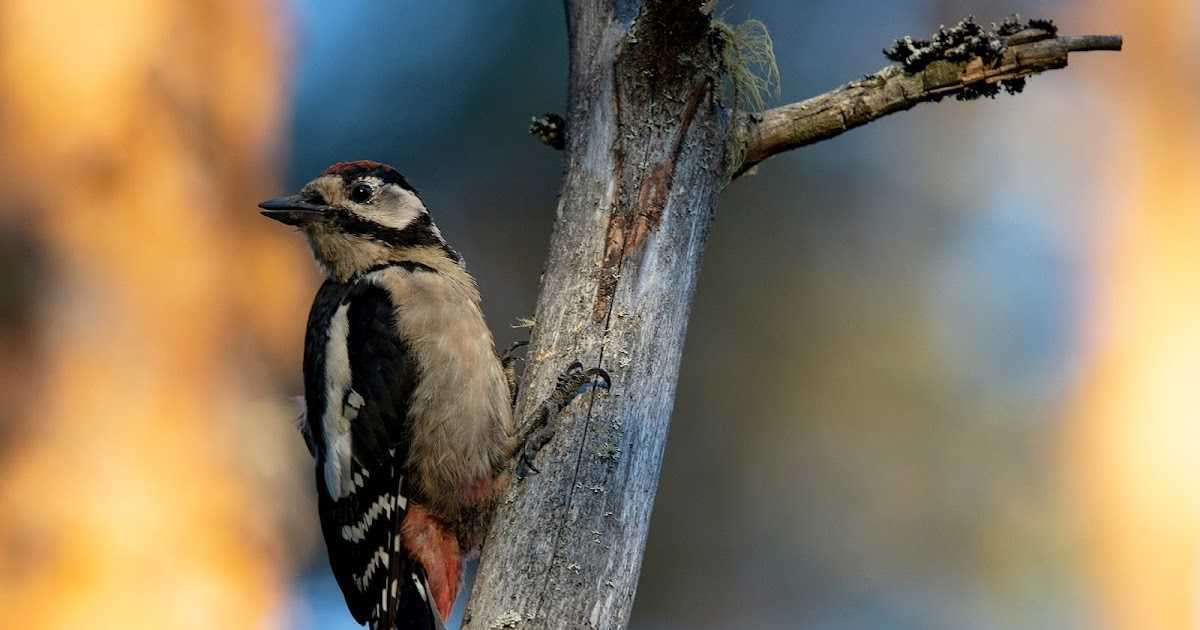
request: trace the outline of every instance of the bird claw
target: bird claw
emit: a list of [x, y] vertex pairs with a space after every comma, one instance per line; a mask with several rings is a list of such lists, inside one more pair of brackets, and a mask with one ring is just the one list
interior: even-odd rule
[[523, 480], [530, 474], [538, 475], [542, 472], [535, 466], [531, 457], [526, 454], [524, 449], [522, 449], [516, 472], [517, 481]]
[[519, 391], [519, 381], [516, 369], [516, 364], [518, 357], [514, 356], [514, 352], [518, 349], [529, 345], [529, 340], [518, 340], [510, 345], [500, 357], [500, 361], [505, 380], [509, 390], [510, 396], [509, 402], [514, 408], [517, 402]]
[[546, 400], [541, 403], [534, 415], [524, 424], [523, 437], [517, 464], [517, 478], [522, 479], [531, 471], [535, 474], [541, 473], [532, 462], [537, 454], [553, 437], [557, 430], [553, 420], [589, 385], [611, 391], [612, 381], [610, 374], [602, 368], [595, 367], [584, 370], [582, 363], [575, 361], [559, 376], [555, 389]]
[[501, 361], [512, 361], [517, 359], [512, 355], [517, 350], [530, 344], [529, 340], [519, 340], [512, 343], [504, 352], [501, 356]]
[[[563, 407], [570, 403], [583, 386], [590, 384], [607, 390], [611, 389], [612, 381], [611, 377], [607, 371], [599, 367], [595, 367], [584, 370], [582, 363], [575, 361], [558, 378], [558, 394], [564, 397]], [[602, 383], [595, 383], [594, 378], [600, 378]]]
[[602, 368], [598, 367], [588, 369], [584, 374], [590, 380], [594, 377], [599, 377], [603, 383], [599, 384], [592, 383], [607, 390], [611, 390], [612, 384], [612, 380], [610, 374]]

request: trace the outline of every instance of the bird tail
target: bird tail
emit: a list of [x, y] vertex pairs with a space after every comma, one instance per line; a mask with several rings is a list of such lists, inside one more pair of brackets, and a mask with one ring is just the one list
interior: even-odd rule
[[350, 473], [354, 490], [335, 501], [322, 482], [321, 466], [317, 465], [318, 507], [331, 565], [352, 614], [359, 623], [368, 624], [371, 630], [442, 630], [444, 626], [436, 607], [434, 594], [430, 590], [425, 570], [420, 561], [411, 555], [404, 545], [402, 525], [409, 507], [402, 476], [394, 462], [369, 473], [355, 462]]
[[445, 630], [444, 624], [433, 603], [428, 583], [423, 572], [415, 562], [407, 563], [401, 561], [398, 565], [408, 564], [415, 569], [409, 572], [407, 580], [402, 578], [388, 580], [390, 586], [380, 597], [380, 605], [375, 608], [368, 623], [369, 630]]

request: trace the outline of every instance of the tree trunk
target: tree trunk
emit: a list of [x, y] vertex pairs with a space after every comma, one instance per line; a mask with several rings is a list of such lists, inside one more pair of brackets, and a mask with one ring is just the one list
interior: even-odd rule
[[[715, 29], [709, 16], [713, 2], [678, 0], [567, 1], [570, 71], [565, 173], [518, 410], [521, 418], [548, 394], [556, 375], [575, 360], [608, 369], [614, 386], [575, 403], [556, 437], [538, 458], [542, 473], [514, 486], [498, 511], [483, 552], [463, 627], [481, 630], [500, 628], [624, 628], [629, 619], [666, 440], [687, 323], [708, 230], [720, 189], [736, 174], [780, 152], [829, 138], [886, 115], [952, 95], [968, 98], [993, 95], [1003, 86], [1019, 92], [1026, 76], [1067, 66], [1068, 52], [1120, 49], [1119, 36], [1060, 38], [1050, 22], [1010, 23], [973, 39], [966, 58], [960, 48], [924, 42], [919, 66], [911, 59], [822, 96], [754, 115], [731, 112], [721, 97], [729, 69], [730, 29]], [[971, 33], [978, 27], [969, 19], [948, 30]]]
[[714, 93], [722, 80], [707, 18], [694, 4], [650, 1], [643, 6], [636, 2], [568, 3], [570, 61], [567, 166], [540, 297], [518, 413], [522, 416], [547, 394], [556, 374], [575, 360], [608, 369], [614, 386], [572, 406], [575, 412], [538, 459], [542, 472], [516, 487], [497, 515], [481, 561], [464, 627], [622, 628], [628, 621], [640, 566], [669, 423], [687, 323], [702, 254], [722, 180], [728, 117]]

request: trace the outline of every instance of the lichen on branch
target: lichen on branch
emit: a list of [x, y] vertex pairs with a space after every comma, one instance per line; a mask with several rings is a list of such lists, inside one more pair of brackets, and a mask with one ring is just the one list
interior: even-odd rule
[[[734, 121], [743, 112], [763, 112], [768, 97], [778, 97], [780, 90], [780, 74], [773, 48], [773, 42], [765, 23], [750, 18], [735, 27], [721, 18], [712, 19], [712, 34], [720, 51], [721, 74], [725, 78], [723, 93], [732, 109]], [[737, 140], [737, 134], [730, 133], [726, 144], [725, 159], [725, 172], [727, 177], [732, 177], [737, 166], [743, 162], [745, 145]]]
[[712, 23], [713, 31], [721, 51], [722, 70], [728, 81], [731, 104], [735, 111], [763, 111], [767, 97], [780, 95], [780, 75], [773, 48], [773, 42], [765, 24], [758, 20], [748, 19], [735, 27], [722, 19], [714, 19]]
[[544, 144], [558, 150], [564, 150], [566, 141], [566, 120], [560, 115], [548, 112], [540, 116], [533, 116], [528, 129], [530, 134], [536, 137]]
[[[898, 63], [909, 75], [921, 72], [937, 60], [962, 63], [977, 59], [986, 67], [994, 68], [1001, 63], [1012, 37], [1022, 33], [1040, 31], [1046, 37], [1054, 37], [1058, 30], [1051, 19], [1032, 19], [1024, 22], [1015, 13], [998, 24], [993, 23], [988, 30], [978, 24], [973, 16], [968, 16], [950, 28], [943, 26], [928, 39], [915, 39], [910, 36], [900, 38], [882, 52], [886, 58]], [[959, 100], [971, 100], [982, 97], [994, 98], [1002, 88], [1010, 94], [1020, 93], [1025, 88], [1025, 77], [1017, 77], [993, 82], [982, 82], [968, 85], [954, 95]]]
[[1119, 51], [1123, 45], [1120, 35], [1059, 36], [1057, 27], [1050, 20], [1030, 20], [1023, 23], [1015, 15], [986, 30], [969, 17], [950, 28], [943, 27], [927, 41], [904, 37], [883, 52], [897, 63], [825, 94], [756, 114], [744, 114], [738, 117], [738, 135], [743, 146], [730, 152], [741, 158], [734, 169], [734, 176], [744, 174], [765, 159], [782, 152], [826, 140], [890, 114], [907, 110], [923, 102], [935, 102], [952, 95], [961, 101], [996, 96], [1002, 88], [1013, 95], [1023, 90], [1027, 76], [1067, 67], [1069, 53], [1104, 50]]

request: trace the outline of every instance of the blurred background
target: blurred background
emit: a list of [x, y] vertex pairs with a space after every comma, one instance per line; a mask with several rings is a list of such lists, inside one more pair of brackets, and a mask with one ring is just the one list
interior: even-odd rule
[[[1200, 177], [1200, 7], [1194, 0], [1026, 1], [739, 0], [720, 9], [732, 23], [753, 16], [769, 25], [783, 76], [781, 104], [819, 93], [885, 65], [879, 50], [898, 35], [923, 35], [968, 13], [986, 23], [1011, 13], [1055, 18], [1066, 33], [1124, 33], [1125, 52], [1074, 55], [1071, 68], [1033, 79], [1020, 97], [926, 106], [771, 161], [727, 190], [714, 224], [691, 326], [666, 459], [631, 628], [642, 630], [741, 628], [835, 630], [1052, 628], [1166, 630], [1200, 627]], [[523, 335], [509, 324], [532, 313], [559, 182], [561, 157], [526, 135], [528, 116], [565, 108], [566, 48], [562, 3], [540, 1], [432, 3], [313, 0], [7, 1], [0, 5], [0, 412], [0, 628], [352, 628], [318, 538], [308, 456], [293, 428], [305, 314], [319, 275], [299, 237], [258, 217], [255, 202], [296, 187], [335, 160], [369, 158], [393, 163], [413, 181], [480, 281], [499, 345]]]

